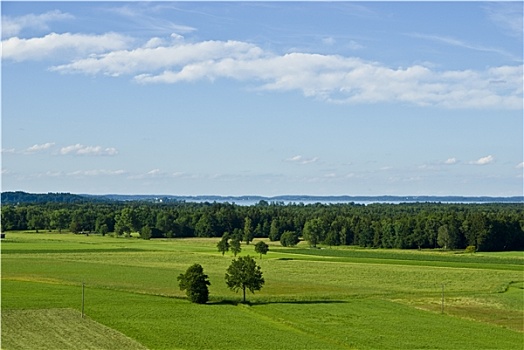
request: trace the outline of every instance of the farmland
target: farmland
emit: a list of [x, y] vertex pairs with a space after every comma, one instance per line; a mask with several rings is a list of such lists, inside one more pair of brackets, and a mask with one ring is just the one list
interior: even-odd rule
[[[276, 242], [270, 242], [270, 252], [260, 260], [252, 245], [242, 245], [241, 255], [255, 255], [267, 282], [260, 292], [248, 295], [249, 304], [240, 304], [241, 296], [230, 291], [224, 281], [224, 274], [233, 257], [230, 252], [223, 256], [216, 249], [217, 238], [158, 239], [150, 240], [64, 233], [38, 233], [8, 232], [2, 246], [2, 349], [26, 349], [28, 344], [46, 344], [41, 348], [54, 349], [102, 348], [197, 349], [449, 349], [521, 349], [524, 339], [524, 256], [519, 252], [465, 254], [460, 252], [358, 248], [353, 246], [311, 249], [303, 241], [295, 248], [285, 248]], [[205, 305], [191, 304], [179, 289], [176, 277], [194, 263], [201, 264], [210, 281], [210, 302]], [[85, 318], [81, 318], [82, 283], [85, 284]]]

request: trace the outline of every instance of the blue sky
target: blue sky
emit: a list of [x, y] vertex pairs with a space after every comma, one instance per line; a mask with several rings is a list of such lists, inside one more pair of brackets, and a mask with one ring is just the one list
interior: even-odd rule
[[470, 195], [508, 196], [523, 195], [523, 2], [185, 2], [2, 2], [2, 191], [198, 195], [274, 195], [293, 194], [326, 195]]

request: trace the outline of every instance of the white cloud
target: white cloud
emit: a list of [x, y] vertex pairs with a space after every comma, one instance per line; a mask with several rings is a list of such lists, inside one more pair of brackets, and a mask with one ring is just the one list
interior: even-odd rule
[[477, 160], [468, 162], [471, 164], [478, 165], [486, 165], [491, 163], [496, 159], [491, 155], [487, 155], [489, 156], [482, 157]]
[[145, 173], [134, 174], [134, 175], [129, 176], [129, 179], [147, 179], [152, 178], [159, 179], [182, 178], [195, 178], [199, 176], [195, 175], [187, 174], [183, 172], [175, 172], [171, 173], [163, 171], [159, 168], [155, 168]]
[[300, 155], [297, 155], [290, 158], [286, 159], [286, 161], [301, 164], [308, 164], [317, 162], [319, 159], [318, 157], [308, 158], [306, 158]]
[[25, 153], [33, 153], [47, 150], [56, 144], [53, 142], [47, 142], [49, 143], [40, 144], [36, 144], [30, 147], [25, 150]]
[[115, 148], [111, 147], [107, 148], [103, 148], [102, 146], [86, 146], [79, 144], [67, 146], [61, 148], [60, 152], [62, 155], [75, 154], [73, 155], [107, 156], [112, 156], [117, 154], [118, 152]]
[[[13, 38], [3, 41], [4, 59], [21, 60], [42, 58], [66, 50], [84, 54], [83, 58], [53, 66], [49, 70], [64, 73], [78, 73], [114, 76], [131, 75], [136, 82], [143, 84], [165, 83], [172, 84], [204, 80], [229, 79], [243, 82], [258, 83], [258, 89], [272, 91], [300, 91], [306, 96], [332, 103], [363, 104], [380, 102], [391, 103], [403, 103], [424, 106], [438, 106], [446, 108], [487, 108], [522, 109], [523, 89], [523, 65], [494, 67], [479, 71], [468, 70], [460, 71], [440, 71], [430, 66], [414, 65], [407, 67], [389, 67], [383, 64], [353, 57], [295, 52], [282, 55], [276, 55], [250, 43], [238, 41], [207, 41], [187, 43], [177, 35], [167, 40], [155, 37], [140, 47], [127, 49], [130, 39], [113, 33], [96, 36], [73, 34], [51, 34], [41, 38], [25, 39]], [[451, 41], [458, 45], [463, 43]]]
[[114, 33], [108, 33], [100, 35], [90, 35], [65, 33], [63, 34], [51, 33], [43, 37], [32, 38], [26, 39], [14, 37], [2, 41], [2, 58], [7, 60], [22, 61], [43, 59], [52, 56], [62, 56], [66, 54], [81, 55], [100, 53], [110, 50], [119, 50], [127, 47], [132, 40], [130, 38]]
[[450, 158], [449, 158], [443, 163], [449, 165], [455, 164], [457, 163], [457, 159], [454, 157]]
[[524, 167], [524, 162], [519, 163], [516, 167], [516, 168], [521, 169], [523, 169]]
[[122, 175], [126, 173], [126, 171], [122, 170], [115, 170], [99, 169], [96, 169], [92, 170], [80, 170], [68, 173], [66, 174], [69, 176], [113, 176]]
[[2, 16], [2, 37], [9, 37], [17, 35], [26, 28], [32, 28], [42, 30], [47, 30], [49, 22], [65, 20], [71, 20], [75, 18], [74, 16], [68, 13], [64, 13], [58, 10], [54, 10], [41, 14], [30, 14], [18, 17]]
[[[171, 67], [187, 67], [186, 71], [191, 70], [191, 66], [196, 63], [206, 63], [210, 64], [225, 58], [237, 60], [241, 62], [262, 56], [263, 51], [255, 45], [236, 41], [205, 41], [197, 43], [180, 43], [176, 42], [170, 46], [142, 47], [131, 50], [119, 50], [74, 61], [68, 64], [52, 67], [51, 70], [60, 72], [69, 73], [103, 74], [113, 76], [118, 76], [124, 74], [139, 74], [138, 81], [147, 82], [148, 79], [154, 79], [149, 72], [163, 71]], [[188, 81], [201, 79], [205, 76], [187, 72], [184, 77], [177, 78], [178, 81]], [[177, 81], [162, 81], [173, 83]]]
[[354, 103], [397, 102], [419, 105], [430, 105], [451, 108], [484, 108], [488, 107], [516, 109], [522, 109], [522, 66], [507, 66], [492, 68], [482, 71], [437, 71], [421, 65], [415, 65], [404, 68], [391, 68], [376, 62], [365, 61], [358, 58], [296, 52], [283, 55], [273, 55], [252, 44], [235, 41], [206, 41], [197, 43], [175, 43], [169, 46], [143, 47], [130, 50], [119, 50], [74, 61], [67, 64], [55, 66], [52, 70], [67, 73], [103, 74], [114, 76], [125, 74], [133, 75], [136, 81], [143, 84], [158, 83], [170, 84], [224, 78], [240, 81], [259, 81], [259, 89], [274, 91], [301, 91], [304, 95], [335, 103]]

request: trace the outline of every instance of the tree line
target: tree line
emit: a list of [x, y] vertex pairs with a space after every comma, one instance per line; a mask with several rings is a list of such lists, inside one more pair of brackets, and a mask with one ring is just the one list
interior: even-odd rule
[[467, 204], [419, 203], [361, 205], [352, 203], [342, 204], [286, 204], [261, 201], [256, 205], [244, 206], [227, 203], [171, 203], [167, 204], [139, 202], [42, 203], [1, 205], [1, 232], [12, 230], [33, 230], [37, 232], [49, 230], [66, 230], [76, 233], [86, 233], [113, 234], [117, 236], [128, 236], [133, 232], [138, 232], [142, 238], [209, 237], [222, 237], [226, 234], [248, 243], [255, 238], [268, 238], [272, 241], [279, 241], [285, 246], [297, 245], [300, 237], [314, 247], [321, 243], [329, 246], [346, 245], [356, 245], [364, 247], [412, 249], [431, 248], [462, 249], [473, 246], [478, 251], [524, 250], [524, 211], [521, 204], [499, 203]]

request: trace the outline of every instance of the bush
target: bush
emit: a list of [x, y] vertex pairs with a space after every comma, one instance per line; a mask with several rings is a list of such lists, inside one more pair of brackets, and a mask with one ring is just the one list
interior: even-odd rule
[[475, 253], [476, 251], [476, 247], [471, 245], [469, 246], [467, 246], [464, 252], [467, 253]]
[[287, 247], [291, 247], [296, 246], [299, 242], [299, 237], [297, 233], [293, 231], [285, 231], [282, 235], [280, 239], [280, 242], [282, 246]]

